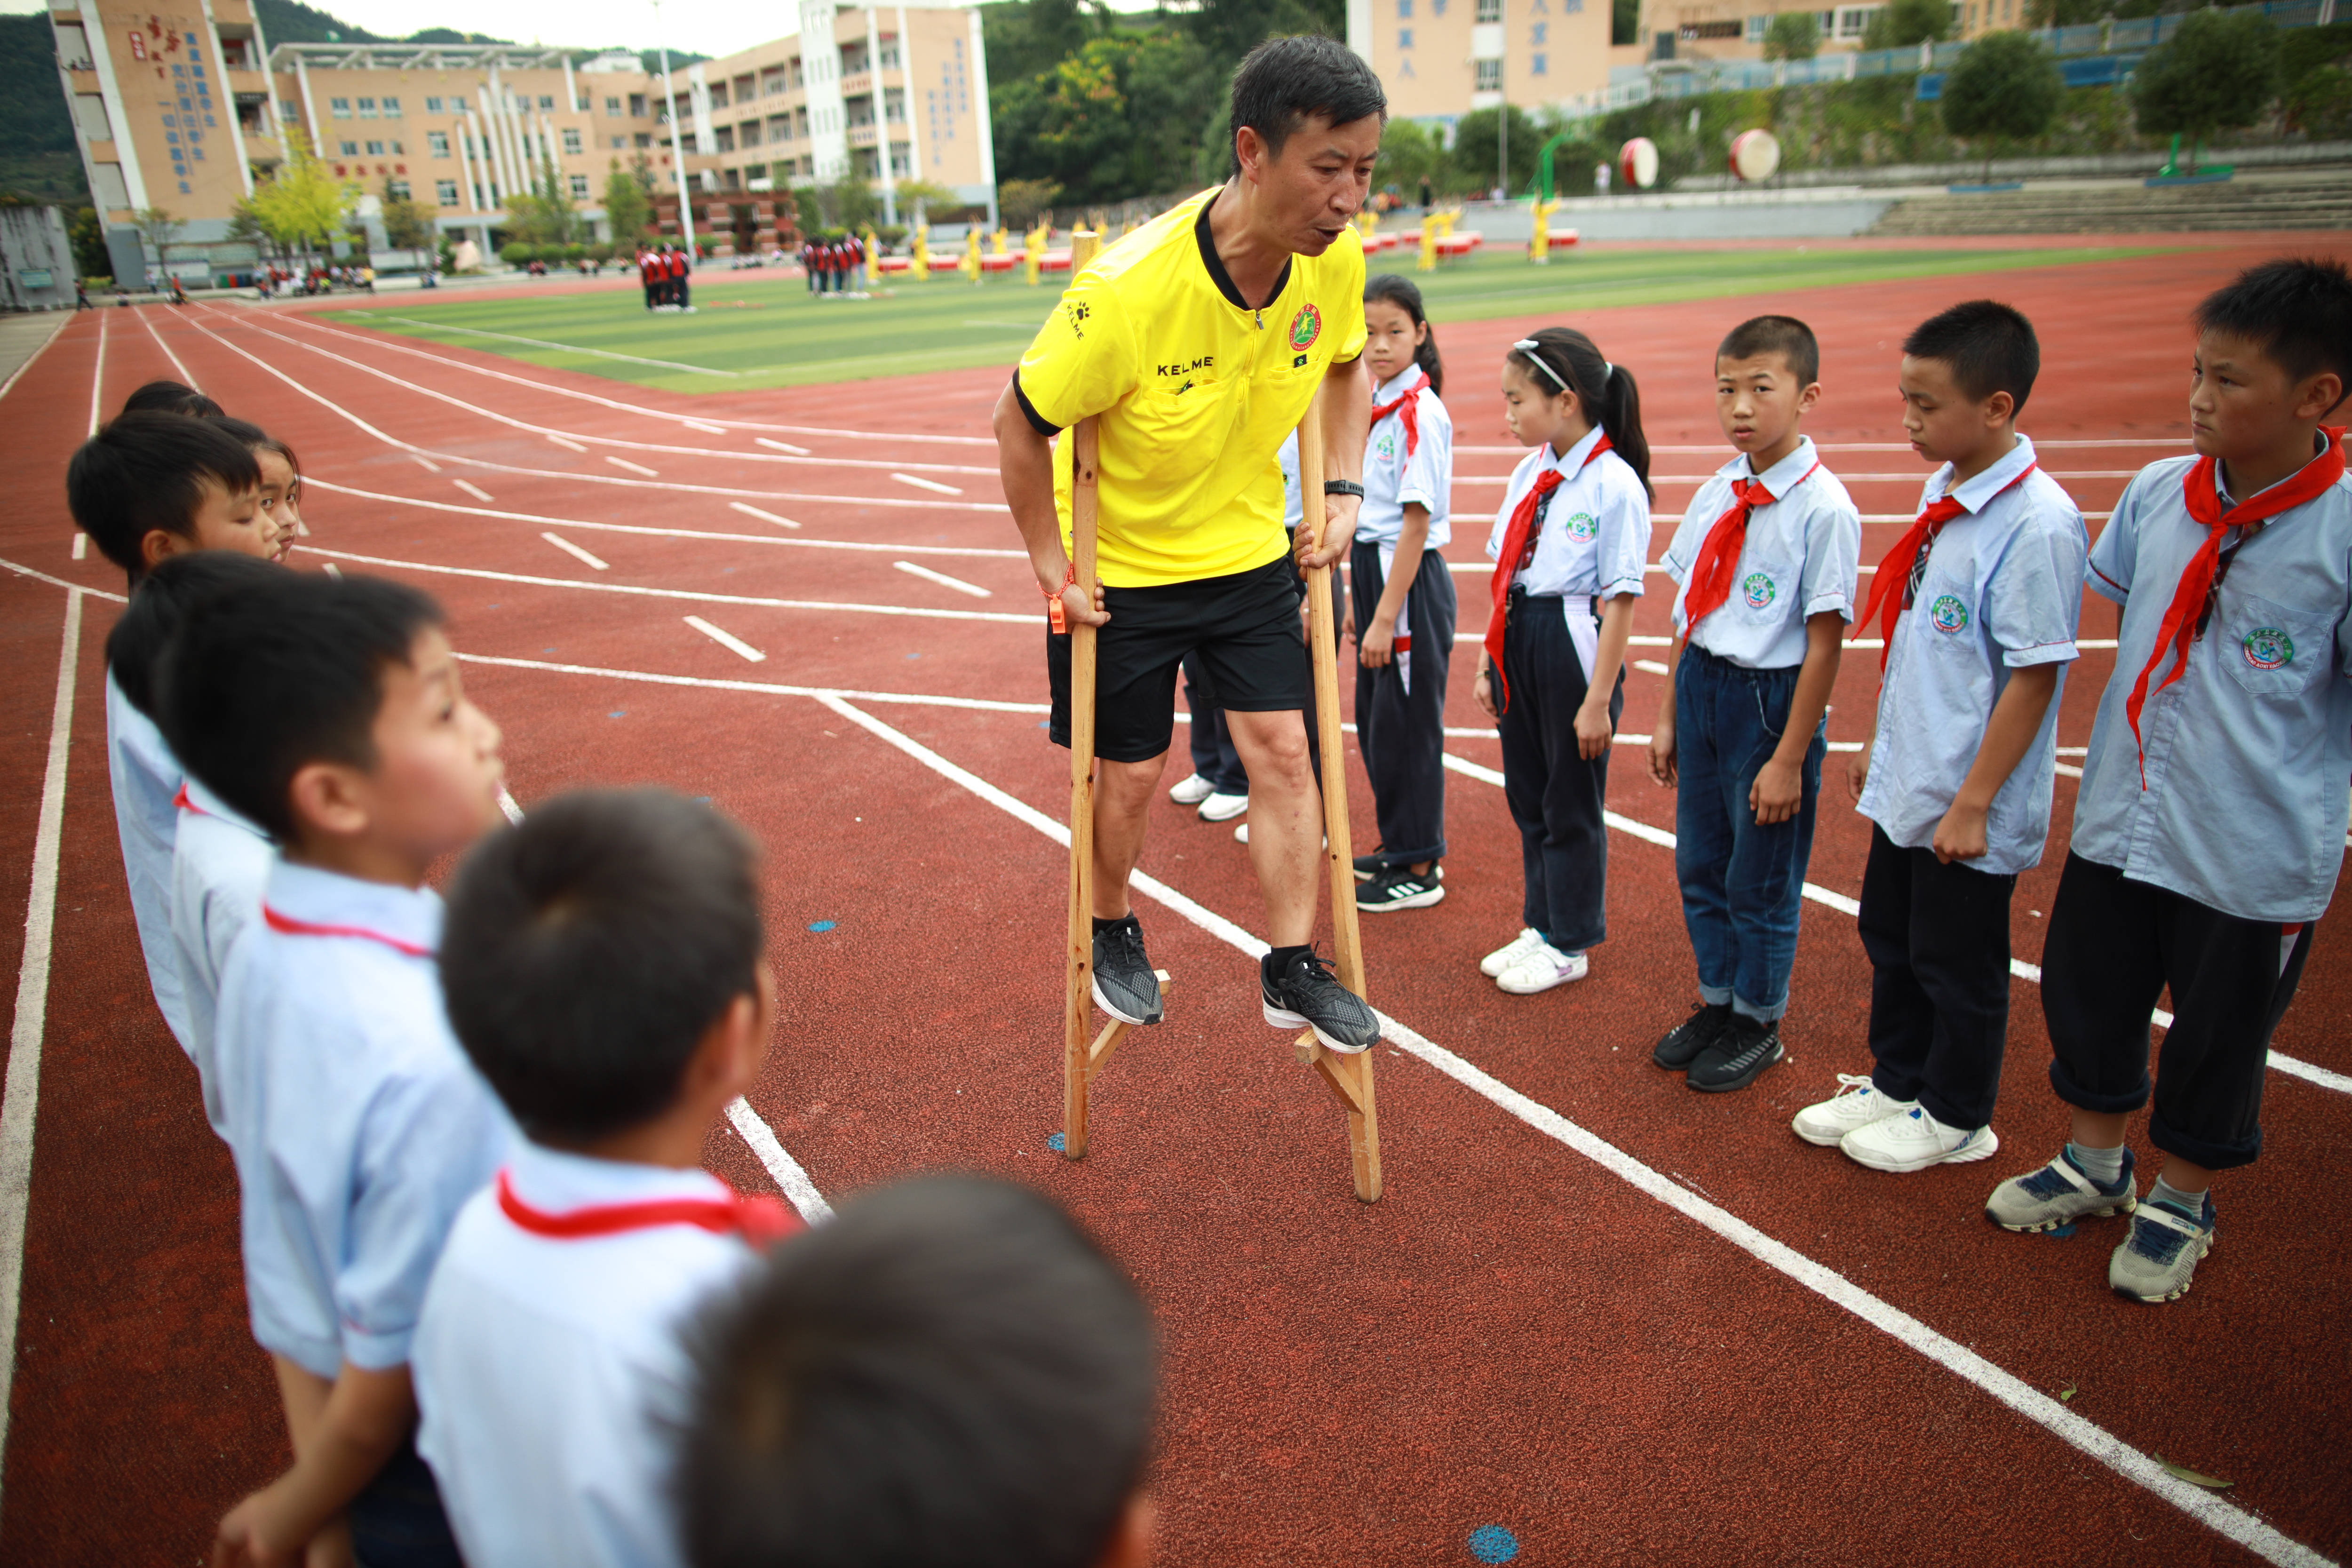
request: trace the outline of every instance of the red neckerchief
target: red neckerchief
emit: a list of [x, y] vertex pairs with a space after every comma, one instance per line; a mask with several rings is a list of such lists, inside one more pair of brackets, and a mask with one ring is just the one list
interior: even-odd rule
[[1400, 414], [1405, 435], [1405, 451], [1408, 458], [1416, 452], [1418, 441], [1417, 406], [1419, 390], [1431, 384], [1426, 373], [1421, 372], [1412, 385], [1407, 387], [1392, 401], [1372, 406], [1370, 417], [1370, 424], [1375, 426], [1390, 414]]
[[509, 1170], [499, 1170], [496, 1184], [499, 1205], [505, 1215], [520, 1228], [535, 1235], [561, 1240], [584, 1239], [674, 1225], [689, 1225], [715, 1234], [736, 1234], [754, 1247], [764, 1247], [802, 1228], [802, 1222], [772, 1196], [729, 1194], [723, 1197], [680, 1197], [587, 1206], [555, 1214], [529, 1206], [513, 1191]]
[[[1778, 500], [1759, 476], [1733, 482], [1734, 504], [1713, 522], [1694, 562], [1684, 602], [1684, 634], [1685, 642], [1701, 619], [1727, 602], [1744, 547], [1746, 532], [1754, 508]], [[1789, 489], [1790, 493], [1821, 467], [1818, 460]]]
[[410, 957], [431, 958], [435, 956], [433, 949], [364, 927], [306, 921], [283, 914], [264, 903], [262, 912], [267, 925], [272, 930], [285, 934], [323, 937], [352, 938], [377, 942]]
[[2170, 653], [2173, 667], [2155, 689], [2158, 693], [2183, 676], [2208, 596], [2213, 591], [2221, 541], [2228, 529], [2259, 522], [2315, 499], [2341, 479], [2347, 468], [2342, 447], [2345, 427], [2323, 426], [2325, 448], [2292, 477], [2223, 512], [2220, 502], [2217, 459], [2200, 457], [2184, 477], [2184, 500], [2190, 518], [2206, 531], [2206, 537], [2186, 565], [2160, 626], [2156, 643], [2127, 699], [2126, 714], [2140, 752], [2142, 786], [2145, 790], [2144, 742], [2139, 722], [2150, 677]]
[[[1856, 636], [1868, 627], [1874, 616], [1881, 621], [1880, 668], [1885, 670], [1899, 619], [1906, 606], [1905, 596], [1910, 573], [1921, 550], [1928, 546], [1948, 522], [1967, 513], [1969, 509], [1948, 493], [1924, 509], [1879, 564], [1874, 574], [1873, 590], [1853, 628]], [[2039, 465], [2032, 462], [1996, 493], [1995, 497], [2022, 482]]]
[[175, 808], [195, 815], [211, 815], [194, 803], [184, 781], [173, 797], [173, 804]]
[[[1556, 465], [1548, 465], [1534, 481], [1511, 515], [1491, 577], [1492, 610], [1485, 643], [1500, 712], [1508, 707], [1508, 688], [1502, 668], [1507, 607], [1511, 583], [1531, 559], [1537, 542], [1533, 527], [1540, 501], [1566, 479]], [[1578, 471], [1613, 448], [1607, 435], [1602, 433], [1580, 465]]]

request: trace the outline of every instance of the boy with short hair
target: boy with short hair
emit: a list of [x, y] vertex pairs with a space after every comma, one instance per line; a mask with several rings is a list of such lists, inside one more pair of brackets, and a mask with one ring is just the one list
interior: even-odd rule
[[[2280, 258], [2251, 268], [2200, 304], [2189, 415], [2196, 457], [2158, 460], [2134, 479], [2090, 554], [2088, 586], [2120, 604], [2117, 659], [2090, 735], [2067, 859], [2049, 921], [2041, 992], [2053, 1052], [2052, 1088], [2072, 1109], [2072, 1138], [2049, 1165], [1996, 1187], [1986, 1215], [2011, 1230], [2045, 1230], [2089, 1215], [2132, 1214], [2130, 1231], [2109, 1258], [2110, 1289], [2130, 1299], [2160, 1303], [2185, 1293], [2216, 1232], [2212, 1174], [2252, 1163], [2262, 1149], [2259, 1114], [2270, 1037], [2296, 991], [2315, 922], [2329, 904], [2343, 858], [2352, 761], [2352, 500], [2339, 428], [2324, 424], [2352, 387], [2352, 276], [2341, 261]], [[2148, 1136], [2168, 1159], [2146, 1202], [2138, 1204], [2126, 1121], [2152, 1097], [2147, 1065], [2151, 1010], [2168, 984], [2174, 1016], [2162, 1046]]]
[[1680, 639], [1647, 755], [1653, 779], [1676, 790], [1676, 868], [1698, 972], [1701, 1006], [1657, 1042], [1653, 1060], [1706, 1093], [1742, 1089], [1784, 1055], [1778, 1024], [1785, 1012], [1826, 745], [1823, 721], [1857, 582], [1861, 520], [1843, 485], [1822, 466], [1801, 423], [1820, 397], [1818, 342], [1804, 322], [1781, 315], [1745, 321], [1723, 341], [1716, 358], [1717, 419], [1739, 455], [1700, 487], [1664, 559], [1678, 589], [1672, 614]]
[[451, 1021], [463, 1045], [524, 1132], [491, 1189], [478, 1193], [459, 1215], [428, 1290], [415, 1348], [422, 1452], [440, 1480], [457, 1537], [471, 1568], [550, 1563], [588, 1568], [683, 1563], [666, 1485], [689, 1372], [678, 1337], [689, 1311], [710, 1292], [740, 1283], [763, 1245], [799, 1225], [773, 1198], [740, 1198], [699, 1165], [709, 1138], [762, 1064], [773, 1010], [751, 840], [711, 808], [658, 790], [578, 793], [549, 803], [470, 855], [453, 890], [441, 963]]
[[747, 1290], [709, 1311], [694, 1345], [698, 1385], [673, 1486], [693, 1568], [1144, 1568], [1150, 1557], [1152, 1509], [1142, 1486], [1153, 1421], [1155, 1370], [1151, 1318], [1129, 1280], [1050, 1199], [1005, 1182], [948, 1175], [908, 1181], [855, 1198], [834, 1221], [782, 1247]]
[[2000, 1145], [1990, 1125], [2005, 1043], [2010, 983], [2010, 908], [2017, 875], [2040, 861], [2054, 786], [2057, 703], [2065, 664], [2074, 659], [2087, 539], [2079, 510], [2037, 462], [2016, 421], [2039, 372], [2039, 346], [2030, 322], [2011, 307], [1979, 300], [1952, 307], [1922, 324], [1905, 340], [1899, 373], [1906, 430], [1920, 455], [1941, 465], [1927, 482], [1917, 520], [1880, 563], [1860, 626], [1879, 623], [1885, 651], [1873, 740], [1849, 762], [1847, 786], [1873, 826], [1859, 911], [1860, 934], [1874, 972], [1868, 1037], [1874, 1070], [1793, 1118], [1796, 1134], [1874, 1169], [1901, 1173], [1989, 1157]]
[[181, 630], [165, 688], [166, 731], [202, 783], [278, 842], [257, 923], [236, 945], [222, 981], [215, 1047], [227, 1136], [239, 1175], [245, 1279], [256, 1338], [275, 1360], [296, 1458], [292, 1469], [233, 1509], [220, 1525], [215, 1562], [284, 1561], [345, 1516], [357, 1557], [372, 1568], [457, 1563], [430, 1476], [414, 1452], [409, 1352], [427, 1279], [459, 1205], [491, 1177], [512, 1136], [509, 1121], [451, 1037], [433, 960], [441, 931], [441, 900], [424, 883], [434, 862], [469, 845], [500, 819], [498, 728], [466, 699], [436, 604], [389, 580], [288, 577], [216, 599]]
[[[144, 411], [122, 414], [85, 442], [70, 461], [66, 478], [68, 507], [77, 523], [135, 589], [148, 569], [174, 554], [215, 549], [269, 559], [279, 550], [279, 524], [262, 504], [262, 477], [255, 456], [235, 438], [204, 420], [173, 413]], [[105, 692], [110, 783], [133, 913], [153, 995], [173, 1035], [186, 1050], [191, 1039], [169, 915], [177, 796], [184, 773], [151, 719], [129, 703], [110, 669]]]

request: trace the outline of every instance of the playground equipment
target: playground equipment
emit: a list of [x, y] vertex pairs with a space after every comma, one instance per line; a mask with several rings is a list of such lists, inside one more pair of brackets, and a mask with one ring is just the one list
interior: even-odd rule
[[878, 285], [880, 248], [874, 227], [869, 224], [865, 228], [863, 234], [863, 259], [862, 269], [865, 275], [865, 286], [869, 291]]
[[1050, 232], [1042, 221], [1035, 225], [1025, 234], [1023, 261], [1025, 282], [1034, 287], [1039, 283]]
[[914, 227], [911, 248], [909, 272], [913, 281], [928, 281], [929, 268], [928, 234], [929, 226], [927, 222], [918, 222]]
[[1659, 168], [1659, 153], [1654, 142], [1645, 137], [1635, 137], [1625, 142], [1619, 152], [1618, 169], [1630, 189], [1648, 190], [1655, 184]]
[[1769, 131], [1758, 129], [1742, 132], [1733, 138], [1729, 147], [1728, 163], [1730, 171], [1744, 183], [1758, 183], [1769, 178], [1777, 170], [1780, 155], [1778, 139]]
[[982, 270], [982, 234], [976, 225], [967, 230], [965, 251], [958, 264], [959, 270], [962, 271], [975, 286], [981, 282]]

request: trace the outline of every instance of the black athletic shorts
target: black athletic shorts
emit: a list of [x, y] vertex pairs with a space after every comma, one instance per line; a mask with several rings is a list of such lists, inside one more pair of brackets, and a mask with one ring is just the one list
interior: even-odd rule
[[[1173, 733], [1175, 686], [1181, 660], [1197, 652], [1219, 709], [1241, 711], [1302, 710], [1307, 702], [1310, 677], [1300, 625], [1298, 575], [1287, 555], [1243, 573], [1179, 584], [1133, 588], [1105, 586], [1103, 603], [1110, 620], [1097, 630], [1097, 756], [1106, 761], [1147, 762], [1169, 750]], [[1056, 745], [1069, 745], [1070, 637], [1048, 632], [1046, 654], [1052, 696], [1051, 737]]]

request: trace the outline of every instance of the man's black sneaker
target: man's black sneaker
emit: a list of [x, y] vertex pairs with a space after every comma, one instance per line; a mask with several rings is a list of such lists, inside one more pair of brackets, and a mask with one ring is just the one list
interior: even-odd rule
[[1386, 869], [1381, 847], [1376, 846], [1374, 851], [1354, 858], [1352, 864], [1354, 878], [1359, 881], [1375, 880]]
[[1131, 915], [1118, 924], [1097, 930], [1092, 941], [1092, 995], [1097, 1005], [1113, 1017], [1132, 1025], [1154, 1025], [1162, 1020], [1163, 1009], [1158, 978], [1146, 954], [1138, 921]]
[[1267, 1024], [1282, 1029], [1310, 1028], [1326, 1047], [1341, 1054], [1360, 1054], [1379, 1039], [1379, 1019], [1367, 1004], [1338, 982], [1328, 963], [1308, 950], [1296, 955], [1278, 974], [1272, 971], [1272, 953], [1261, 960], [1263, 1016]]
[[1653, 1059], [1656, 1066], [1671, 1071], [1685, 1071], [1701, 1053], [1714, 1044], [1731, 1020], [1732, 1009], [1728, 1003], [1701, 1005], [1685, 1022], [1664, 1034], [1654, 1047]]
[[1356, 905], [1360, 911], [1375, 912], [1425, 908], [1444, 900], [1445, 889], [1433, 870], [1425, 877], [1402, 868], [1385, 871], [1360, 884], [1356, 892]]
[[1780, 1060], [1784, 1055], [1776, 1021], [1768, 1023], [1735, 1014], [1718, 1038], [1691, 1063], [1685, 1079], [1688, 1088], [1703, 1092], [1727, 1092], [1747, 1088], [1768, 1068]]

